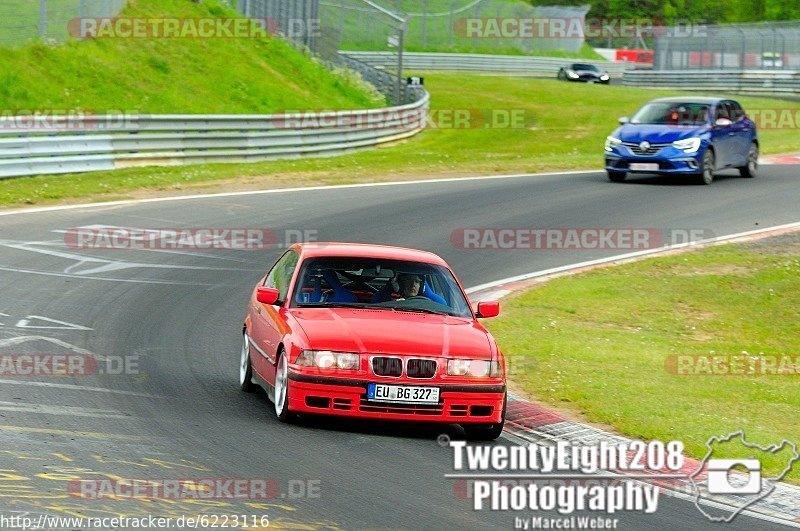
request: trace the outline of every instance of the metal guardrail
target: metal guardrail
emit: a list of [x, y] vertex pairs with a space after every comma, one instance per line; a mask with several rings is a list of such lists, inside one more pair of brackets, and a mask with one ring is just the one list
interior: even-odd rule
[[647, 88], [675, 88], [694, 91], [716, 91], [759, 94], [800, 94], [800, 71], [728, 70], [638, 70], [625, 72], [622, 85]]
[[[405, 69], [413, 70], [493, 72], [538, 75], [555, 75], [560, 67], [573, 62], [589, 62], [596, 65], [614, 75], [619, 75], [635, 67], [631, 64], [602, 61], [589, 61], [577, 59], [525, 56], [412, 52], [405, 52], [404, 57]], [[382, 52], [342, 51], [341, 54], [378, 68], [387, 68], [392, 66], [393, 54]]]
[[20, 118], [0, 117], [0, 178], [32, 175], [99, 171], [149, 165], [176, 165], [217, 162], [252, 162], [275, 159], [333, 155], [412, 137], [424, 128], [430, 104], [429, 93], [417, 91], [418, 99], [413, 103], [391, 108], [321, 113], [270, 115], [177, 115], [64, 117], [57, 126], [39, 127], [31, 121], [20, 126]]

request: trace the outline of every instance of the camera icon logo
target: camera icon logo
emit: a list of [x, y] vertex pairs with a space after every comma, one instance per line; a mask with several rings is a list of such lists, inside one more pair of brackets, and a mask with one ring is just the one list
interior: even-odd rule
[[[710, 494], [758, 494], [762, 488], [761, 463], [756, 459], [709, 459], [707, 467], [707, 489]], [[731, 470], [736, 466], [740, 466], [748, 470], [748, 474], [737, 474], [732, 482]]]

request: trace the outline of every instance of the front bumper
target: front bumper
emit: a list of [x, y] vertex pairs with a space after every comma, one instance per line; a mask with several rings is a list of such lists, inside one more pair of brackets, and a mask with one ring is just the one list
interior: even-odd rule
[[[666, 147], [653, 155], [634, 155], [626, 146], [615, 147], [611, 152], [605, 151], [605, 169], [609, 171], [625, 173], [682, 174], [695, 174], [701, 171], [704, 148], [695, 153], [689, 154], [674, 147]], [[658, 164], [658, 170], [630, 170], [630, 164], [641, 163]]]
[[586, 83], [605, 84], [610, 84], [610, 79], [603, 80], [598, 77], [587, 77], [573, 78], [567, 77], [566, 80], [572, 82]]
[[[505, 383], [477, 384], [464, 384], [442, 383], [428, 380], [423, 383], [406, 381], [388, 382], [379, 379], [367, 380], [359, 378], [344, 378], [305, 374], [289, 369], [289, 410], [296, 413], [323, 414], [355, 418], [469, 424], [495, 424], [502, 421], [503, 405], [506, 389]], [[428, 385], [441, 388], [439, 404], [407, 404], [367, 401], [367, 387], [368, 383], [387, 383], [397, 385]]]

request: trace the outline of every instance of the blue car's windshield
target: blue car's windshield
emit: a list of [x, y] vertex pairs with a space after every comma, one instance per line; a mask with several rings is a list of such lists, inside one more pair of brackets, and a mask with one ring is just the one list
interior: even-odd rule
[[654, 124], [661, 125], [694, 126], [707, 124], [711, 105], [696, 103], [664, 102], [656, 102], [654, 103], [649, 103], [643, 107], [631, 118], [630, 122], [636, 124]]
[[306, 259], [303, 263], [292, 298], [292, 307], [333, 307], [380, 308], [466, 317], [472, 317], [470, 307], [459, 286], [449, 269], [438, 265], [418, 262], [370, 258], [327, 257]]

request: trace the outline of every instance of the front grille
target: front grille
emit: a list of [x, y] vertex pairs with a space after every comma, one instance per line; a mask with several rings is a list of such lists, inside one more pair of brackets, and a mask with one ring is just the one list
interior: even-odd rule
[[372, 359], [372, 369], [374, 373], [379, 376], [383, 376], [398, 377], [402, 375], [402, 359], [391, 357], [381, 357], [379, 356]]
[[468, 405], [460, 405], [456, 404], [450, 406], [450, 416], [466, 416], [468, 412]]
[[661, 149], [670, 145], [670, 143], [654, 143], [650, 145], [650, 147], [644, 150], [640, 148], [640, 143], [627, 142], [623, 142], [623, 145], [629, 149], [636, 155], [640, 155], [649, 156], [657, 154]]
[[409, 404], [381, 403], [371, 402], [362, 397], [360, 404], [360, 411], [365, 412], [374, 412], [392, 414], [407, 414], [433, 416], [438, 415], [442, 415], [444, 410], [443, 405], [437, 404]]
[[406, 373], [409, 378], [429, 379], [434, 377], [436, 373], [437, 363], [435, 360], [421, 359], [409, 359], [407, 363]]

